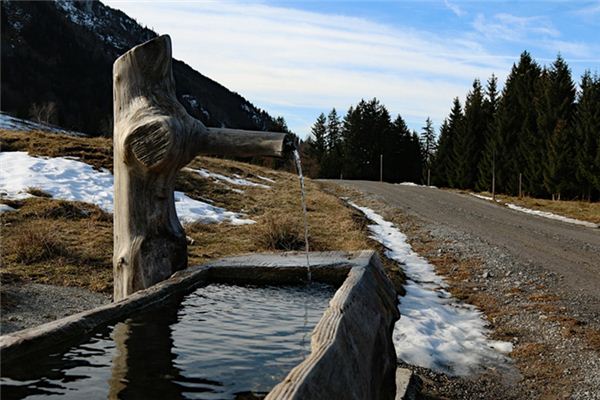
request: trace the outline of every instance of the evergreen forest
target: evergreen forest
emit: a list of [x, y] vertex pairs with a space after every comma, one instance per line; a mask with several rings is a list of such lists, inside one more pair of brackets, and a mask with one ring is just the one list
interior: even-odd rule
[[450, 111], [436, 134], [431, 120], [427, 118], [419, 132], [411, 131], [401, 116], [392, 117], [386, 107], [375, 98], [350, 107], [343, 117], [334, 109], [318, 117], [302, 150], [308, 174], [318, 178], [380, 180], [391, 183], [410, 182], [453, 188], [546, 198], [591, 200], [600, 200], [600, 77], [586, 70], [577, 86], [565, 60], [559, 55], [550, 66], [540, 66], [528, 52], [523, 52], [512, 68], [502, 89], [498, 90], [498, 80], [493, 74], [484, 85], [476, 78], [462, 105], [458, 97], [454, 98]]

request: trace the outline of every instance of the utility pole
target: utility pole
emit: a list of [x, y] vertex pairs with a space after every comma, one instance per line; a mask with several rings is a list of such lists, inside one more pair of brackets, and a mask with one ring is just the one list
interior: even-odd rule
[[522, 173], [519, 173], [519, 199], [522, 198]]
[[492, 197], [495, 202], [495, 148], [493, 151], [492, 174]]
[[380, 182], [383, 182], [383, 154], [380, 154]]

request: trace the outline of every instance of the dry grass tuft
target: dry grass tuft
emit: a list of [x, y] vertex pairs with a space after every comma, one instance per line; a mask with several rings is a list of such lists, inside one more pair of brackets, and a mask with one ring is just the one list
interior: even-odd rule
[[12, 247], [11, 251], [14, 253], [16, 261], [25, 264], [29, 264], [52, 260], [58, 258], [64, 258], [71, 257], [72, 253], [64, 241], [47, 226], [42, 227], [38, 225], [34, 227], [30, 226], [16, 232], [12, 240]]
[[[257, 230], [256, 240], [258, 245], [266, 249], [273, 250], [293, 251], [298, 250], [303, 250], [305, 247], [305, 240], [303, 230], [303, 221], [292, 218], [286, 215], [268, 215], [264, 220]], [[310, 246], [310, 238], [309, 243]]]

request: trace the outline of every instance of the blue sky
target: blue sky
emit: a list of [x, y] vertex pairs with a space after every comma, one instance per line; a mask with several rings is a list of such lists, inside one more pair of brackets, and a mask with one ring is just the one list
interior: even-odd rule
[[576, 83], [585, 69], [600, 72], [600, 1], [465, 1], [435, 0], [413, 1], [233, 1], [139, 2], [111, 0], [104, 3], [121, 10], [161, 34], [171, 34], [174, 57], [183, 60], [199, 71], [245, 97], [274, 116], [283, 115], [290, 128], [302, 137], [306, 137], [317, 116], [335, 107], [341, 114], [362, 98], [377, 97], [387, 106], [392, 115], [401, 114], [411, 129], [420, 130], [429, 115], [437, 129], [450, 110], [453, 97], [458, 96], [463, 100], [475, 77], [485, 81], [493, 72], [499, 77], [501, 85], [522, 51], [527, 49], [541, 65], [549, 65], [559, 52], [568, 61]]

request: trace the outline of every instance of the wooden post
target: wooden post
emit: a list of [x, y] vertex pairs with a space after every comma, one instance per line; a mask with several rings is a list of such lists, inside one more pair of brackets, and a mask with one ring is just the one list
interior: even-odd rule
[[522, 198], [522, 173], [519, 173], [519, 192], [518, 190], [519, 196], [518, 194], [519, 199]]
[[133, 48], [116, 60], [113, 66], [114, 136], [114, 245], [113, 265], [114, 281], [114, 300], [118, 301], [138, 290], [144, 289], [167, 278], [177, 271], [187, 267], [187, 249], [186, 236], [176, 214], [174, 196], [174, 183], [177, 172], [199, 154], [246, 156], [281, 156], [294, 145], [291, 136], [282, 133], [254, 132], [220, 128], [208, 128], [188, 114], [175, 97], [175, 83], [172, 72], [171, 42], [169, 36], [163, 35]]
[[380, 154], [380, 182], [383, 182], [383, 154]]
[[495, 202], [495, 149], [493, 150], [492, 175], [492, 197]]
[[427, 186], [431, 186], [430, 181], [430, 169], [428, 166], [427, 177]]

